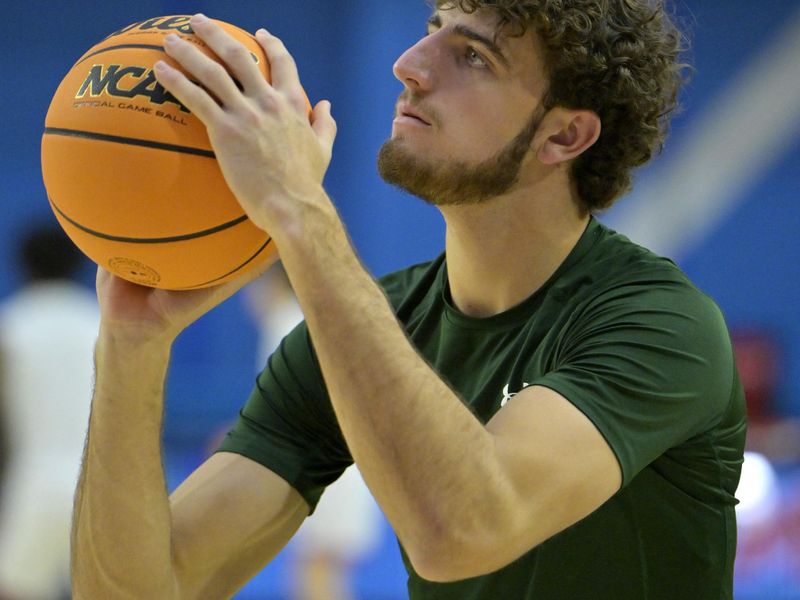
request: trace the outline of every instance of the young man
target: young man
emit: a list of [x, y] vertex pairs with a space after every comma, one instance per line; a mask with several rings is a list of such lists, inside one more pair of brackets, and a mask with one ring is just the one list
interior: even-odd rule
[[721, 312], [676, 267], [601, 226], [591, 215], [628, 188], [631, 168], [648, 160], [676, 94], [678, 37], [660, 7], [643, 1], [467, 1], [438, 3], [426, 36], [399, 58], [394, 72], [405, 88], [379, 162], [384, 178], [439, 206], [448, 224], [445, 255], [375, 282], [361, 266], [322, 184], [336, 131], [327, 101], [316, 105], [309, 120], [295, 65], [280, 41], [263, 31], [256, 33], [272, 64], [272, 85], [262, 80], [245, 50], [201, 14], [191, 20], [194, 29], [225, 62], [234, 77], [176, 36], [166, 37], [165, 48], [201, 85], [162, 63], [156, 65], [158, 80], [205, 122], [227, 181], [252, 220], [274, 237], [307, 321], [287, 337], [265, 369], [235, 428], [215, 454], [167, 500], [159, 454], [164, 381], [171, 343], [182, 329], [246, 282], [183, 294], [140, 288], [99, 271], [98, 288], [103, 317], [96, 353], [97, 377], [89, 439], [75, 510], [73, 579], [76, 597], [211, 598], [230, 596], [279, 551], [330, 484], [353, 459], [402, 542], [411, 599], [730, 598], [735, 540], [734, 500], [744, 440], [744, 406]]

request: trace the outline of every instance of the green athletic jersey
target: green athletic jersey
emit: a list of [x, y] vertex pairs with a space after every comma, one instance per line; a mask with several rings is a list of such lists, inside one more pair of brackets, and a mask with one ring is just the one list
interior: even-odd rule
[[[726, 326], [714, 302], [695, 288], [673, 262], [655, 255], [592, 219], [576, 247], [544, 286], [520, 305], [490, 318], [471, 318], [457, 311], [450, 300], [445, 257], [386, 276], [380, 282], [413, 343], [484, 424], [515, 394], [530, 384], [549, 387], [568, 399], [594, 423], [616, 455], [624, 477], [621, 489], [594, 513], [534, 548], [498, 572], [446, 585], [423, 580], [415, 573], [404, 552], [411, 600], [584, 600], [665, 599], [719, 600], [731, 598], [736, 532], [734, 507], [745, 439], [745, 406]], [[280, 475], [314, 508], [325, 486], [333, 482], [352, 461], [334, 414], [304, 323], [287, 337], [269, 361], [239, 419], [219, 450], [247, 455]]]

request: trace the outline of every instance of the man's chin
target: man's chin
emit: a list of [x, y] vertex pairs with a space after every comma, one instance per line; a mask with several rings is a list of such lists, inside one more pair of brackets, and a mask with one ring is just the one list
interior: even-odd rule
[[380, 176], [388, 183], [403, 187], [403, 181], [410, 172], [418, 171], [420, 166], [419, 161], [412, 153], [408, 151], [404, 144], [405, 140], [402, 136], [393, 136], [382, 145], [379, 151], [377, 159], [378, 169]]
[[378, 171], [384, 181], [432, 205], [440, 205], [446, 203], [453, 177], [442, 176], [447, 170], [447, 165], [435, 165], [420, 158], [418, 154], [412, 153], [403, 142], [403, 138], [393, 138], [384, 143], [378, 154]]
[[476, 166], [451, 160], [425, 160], [417, 153], [412, 151], [402, 139], [392, 138], [383, 144], [378, 155], [378, 171], [384, 181], [431, 204], [439, 206], [450, 205], [478, 204], [505, 193], [514, 185], [520, 170], [524, 148], [520, 145], [519, 156], [501, 154]]

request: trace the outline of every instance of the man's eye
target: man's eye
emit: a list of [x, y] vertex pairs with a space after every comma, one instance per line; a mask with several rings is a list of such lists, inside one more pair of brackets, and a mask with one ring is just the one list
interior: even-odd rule
[[473, 47], [468, 47], [466, 54], [466, 58], [469, 63], [475, 66], [487, 66], [486, 62], [481, 55]]

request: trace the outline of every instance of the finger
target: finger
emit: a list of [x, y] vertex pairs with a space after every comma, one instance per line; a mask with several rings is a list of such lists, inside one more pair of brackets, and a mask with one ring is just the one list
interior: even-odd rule
[[308, 113], [308, 101], [302, 87], [296, 63], [294, 59], [288, 51], [282, 41], [262, 28], [256, 32], [256, 39], [264, 50], [270, 63], [271, 81], [271, 86], [286, 96], [292, 106], [299, 112]]
[[203, 53], [193, 44], [181, 38], [175, 34], [170, 34], [164, 38], [164, 47], [167, 54], [176, 60], [179, 64], [196, 78], [206, 89], [208, 93], [212, 94], [225, 106], [235, 109], [244, 101], [242, 95], [224, 66], [215, 61]]
[[227, 66], [242, 86], [246, 94], [251, 95], [262, 93], [267, 86], [267, 82], [258, 68], [251, 52], [239, 41], [234, 38], [214, 21], [201, 14], [197, 14], [192, 17], [190, 22], [194, 31]]
[[330, 155], [337, 132], [337, 125], [331, 114], [331, 102], [324, 100], [318, 103], [314, 108], [311, 115], [311, 125], [318, 139], [328, 151]]
[[108, 278], [110, 274], [102, 266], [98, 266], [96, 274], [95, 283], [96, 289], [99, 289]]
[[207, 124], [222, 117], [222, 109], [217, 103], [207, 92], [191, 81], [181, 72], [162, 61], [157, 61], [154, 66], [154, 72], [159, 83], [203, 122]]

